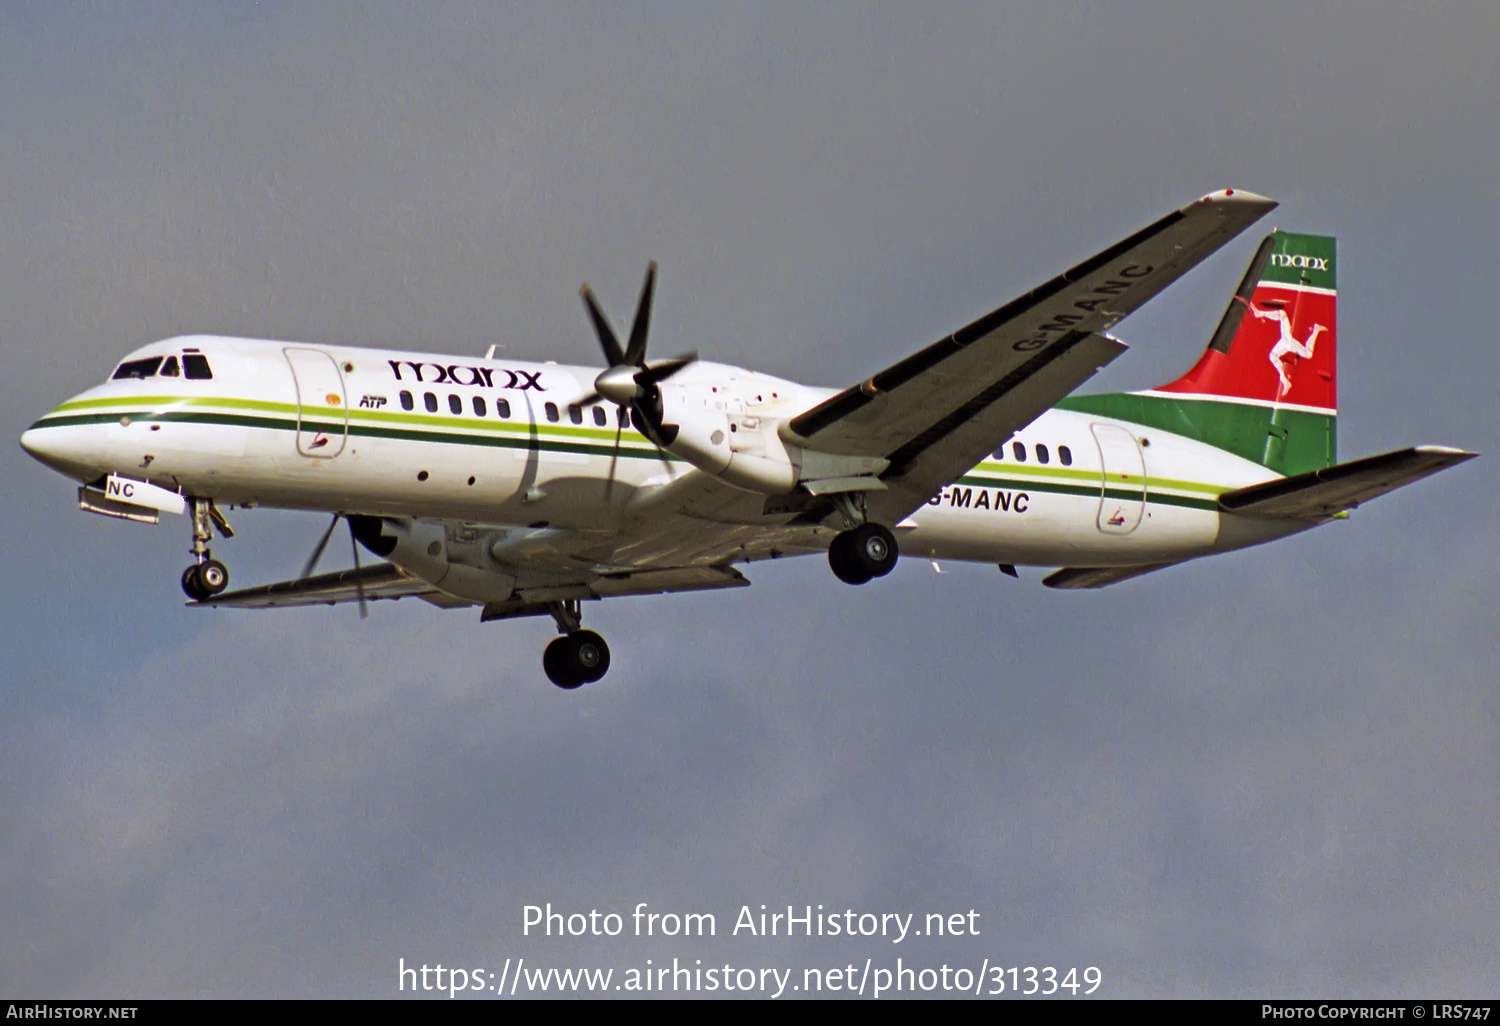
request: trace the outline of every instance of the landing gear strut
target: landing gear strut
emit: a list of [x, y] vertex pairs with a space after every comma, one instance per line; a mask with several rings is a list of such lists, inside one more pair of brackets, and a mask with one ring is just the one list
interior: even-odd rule
[[183, 590], [193, 601], [202, 601], [224, 591], [230, 577], [224, 564], [211, 558], [209, 544], [216, 524], [224, 537], [232, 537], [233, 533], [224, 517], [208, 499], [191, 498], [193, 543], [190, 550], [196, 561], [184, 570], [181, 580]]
[[596, 632], [581, 629], [581, 616], [580, 603], [576, 600], [553, 603], [551, 610], [562, 636], [553, 640], [544, 651], [543, 666], [548, 678], [558, 687], [569, 690], [600, 680], [608, 670], [610, 663], [610, 653], [606, 641]]
[[845, 583], [859, 585], [892, 572], [899, 556], [899, 549], [893, 533], [880, 523], [867, 522], [837, 535], [829, 549], [829, 561], [834, 574]]

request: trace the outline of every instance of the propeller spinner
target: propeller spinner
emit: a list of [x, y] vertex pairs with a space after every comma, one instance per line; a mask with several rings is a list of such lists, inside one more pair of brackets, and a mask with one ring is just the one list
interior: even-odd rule
[[676, 432], [662, 424], [663, 409], [659, 384], [697, 360], [697, 353], [692, 353], [647, 365], [646, 352], [657, 265], [653, 260], [649, 265], [626, 347], [622, 348], [613, 329], [591, 290], [584, 284], [581, 293], [608, 365], [595, 381], [595, 392], [582, 401], [585, 405], [601, 397], [630, 412], [637, 429], [659, 447], [669, 444]]

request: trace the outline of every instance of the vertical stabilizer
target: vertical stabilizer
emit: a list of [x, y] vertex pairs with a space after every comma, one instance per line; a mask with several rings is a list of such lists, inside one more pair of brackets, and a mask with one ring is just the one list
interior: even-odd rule
[[1336, 463], [1336, 240], [1331, 237], [1275, 231], [1262, 242], [1202, 356], [1185, 375], [1156, 389], [1125, 395], [1072, 397], [1062, 404], [1168, 429], [1213, 444], [1287, 476], [1322, 469]]
[[1294, 234], [1277, 231], [1264, 240], [1202, 358], [1186, 375], [1156, 390], [1161, 393], [1202, 396], [1315, 411], [1332, 416], [1336, 414], [1336, 305], [1335, 240], [1330, 237]]

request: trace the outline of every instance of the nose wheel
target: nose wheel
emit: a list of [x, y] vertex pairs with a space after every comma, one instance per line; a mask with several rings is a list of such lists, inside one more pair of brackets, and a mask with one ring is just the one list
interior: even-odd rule
[[829, 563], [836, 577], [848, 584], [859, 585], [890, 573], [899, 558], [899, 550], [894, 534], [882, 524], [867, 522], [837, 535], [829, 548]]
[[183, 590], [193, 601], [201, 601], [221, 593], [227, 586], [229, 578], [227, 568], [220, 562], [211, 558], [199, 563], [192, 564], [184, 570], [181, 581]]

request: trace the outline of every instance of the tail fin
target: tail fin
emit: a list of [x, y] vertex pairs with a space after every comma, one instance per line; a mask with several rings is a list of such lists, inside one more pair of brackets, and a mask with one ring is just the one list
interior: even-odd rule
[[1336, 463], [1336, 251], [1335, 238], [1275, 231], [1263, 241], [1201, 359], [1181, 378], [1149, 391], [1125, 394], [1068, 397], [1059, 406], [1107, 415], [1182, 434], [1226, 450], [1287, 476], [1324, 469]]
[[1328, 237], [1276, 232], [1264, 240], [1201, 360], [1184, 376], [1159, 388], [1157, 392], [1303, 409], [1329, 416], [1336, 415], [1336, 308], [1335, 239]]
[[1336, 462], [1336, 239], [1329, 237], [1275, 231], [1263, 241], [1202, 357], [1186, 375], [1155, 390], [1154, 394], [1192, 400], [1183, 404], [1201, 439], [1237, 452], [1285, 475], [1327, 468]]

